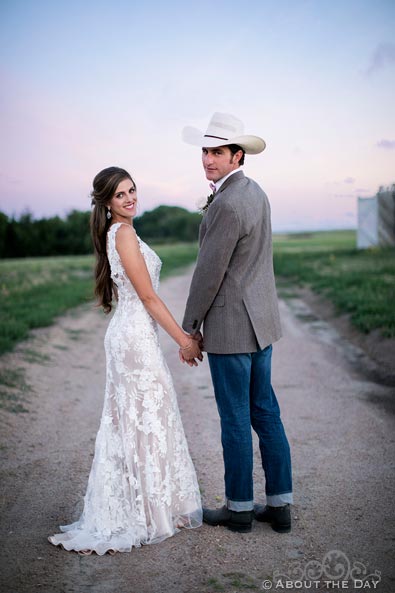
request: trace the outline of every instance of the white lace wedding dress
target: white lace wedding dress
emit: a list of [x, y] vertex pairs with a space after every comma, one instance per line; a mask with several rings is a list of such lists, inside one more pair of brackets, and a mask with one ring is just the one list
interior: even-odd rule
[[[78, 551], [91, 550], [100, 555], [113, 551], [126, 552], [143, 544], [157, 543], [171, 536], [182, 527], [191, 528], [201, 526], [202, 516], [200, 495], [194, 467], [190, 457], [171, 376], [160, 347], [156, 323], [146, 310], [126, 274], [117, 251], [115, 241], [116, 233], [121, 223], [115, 223], [108, 232], [108, 256], [111, 268], [111, 276], [118, 289], [118, 305], [108, 327], [105, 338], [106, 362], [106, 386], [103, 412], [95, 446], [95, 452], [84, 502], [83, 513], [78, 521], [70, 525], [60, 527], [63, 533], [50, 536], [49, 541], [66, 549]], [[154, 251], [138, 238], [139, 244], [152, 280], [154, 288], [158, 290], [161, 261]]]

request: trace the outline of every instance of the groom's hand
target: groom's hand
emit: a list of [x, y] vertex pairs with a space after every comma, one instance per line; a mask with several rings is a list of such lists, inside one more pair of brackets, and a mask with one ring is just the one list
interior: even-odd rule
[[192, 338], [198, 342], [200, 350], [202, 351], [204, 346], [203, 345], [203, 337], [200, 331], [198, 331], [198, 332], [192, 335]]
[[179, 357], [182, 362], [186, 362], [190, 366], [198, 366], [197, 359], [202, 362], [203, 356], [201, 350], [202, 339], [194, 336], [188, 335], [187, 337], [188, 339], [184, 346], [180, 347], [179, 352]]

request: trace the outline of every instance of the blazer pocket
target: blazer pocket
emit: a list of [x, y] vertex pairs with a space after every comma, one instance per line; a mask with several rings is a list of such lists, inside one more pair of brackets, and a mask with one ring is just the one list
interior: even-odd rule
[[225, 299], [224, 295], [217, 295], [212, 304], [212, 307], [223, 307], [225, 304]]

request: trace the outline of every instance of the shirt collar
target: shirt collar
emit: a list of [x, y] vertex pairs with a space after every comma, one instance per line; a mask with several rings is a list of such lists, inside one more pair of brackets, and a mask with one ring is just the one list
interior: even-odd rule
[[241, 171], [241, 168], [239, 167], [234, 170], [233, 170], [225, 176], [214, 183], [214, 184], [216, 188], [216, 192], [217, 192], [225, 181], [227, 179], [232, 175], [237, 172]]

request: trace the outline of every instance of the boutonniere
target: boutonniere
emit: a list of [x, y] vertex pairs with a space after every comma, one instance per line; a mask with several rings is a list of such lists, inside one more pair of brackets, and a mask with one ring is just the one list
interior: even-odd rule
[[199, 200], [197, 204], [199, 212], [203, 214], [207, 211], [215, 196], [215, 194], [211, 193], [207, 198], [203, 198]]

